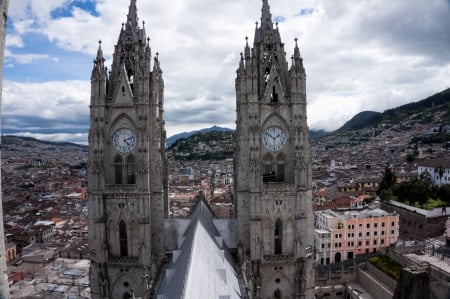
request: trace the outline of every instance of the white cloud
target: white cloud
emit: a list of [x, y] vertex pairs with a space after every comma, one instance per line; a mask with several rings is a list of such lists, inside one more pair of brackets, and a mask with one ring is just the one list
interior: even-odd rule
[[[299, 43], [307, 74], [309, 125], [315, 129], [336, 129], [357, 113], [364, 110], [382, 111], [409, 102], [419, 100], [449, 86], [450, 62], [450, 3], [445, 0], [428, 1], [418, 0], [392, 2], [388, 0], [332, 1], [307, 0], [301, 1], [271, 0], [272, 15], [282, 21], [279, 26], [289, 62], [293, 51], [295, 37], [299, 37]], [[138, 0], [137, 4], [140, 21], [144, 21], [154, 55], [159, 52], [165, 80], [165, 106], [168, 135], [212, 125], [234, 126], [235, 113], [234, 80], [240, 52], [244, 50], [246, 35], [252, 45], [255, 25], [261, 14], [261, 2], [238, 0], [200, 0], [146, 1]], [[10, 14], [16, 32], [8, 47], [20, 47], [25, 34], [42, 34], [62, 49], [80, 52], [95, 57], [99, 38], [109, 63], [122, 24], [126, 19], [129, 1], [98, 0], [96, 4], [97, 16], [73, 7], [70, 15], [51, 20], [51, 12], [71, 2], [62, 0], [16, 0], [10, 2]], [[38, 85], [14, 83], [17, 91], [5, 94], [5, 113], [29, 114], [29, 108], [20, 109], [24, 104], [39, 105], [37, 99], [29, 99], [30, 89], [37, 95], [60, 101], [60, 107], [49, 106], [46, 117], [78, 113], [84, 116], [88, 115], [89, 81], [90, 73], [85, 73], [86, 81], [73, 88], [73, 82], [51, 82]], [[34, 58], [46, 58], [23, 54], [22, 61]]]
[[13, 60], [15, 62], [19, 64], [28, 64], [42, 60], [57, 60], [57, 58], [53, 58], [48, 55], [44, 54], [15, 54], [9, 50], [5, 50], [5, 59], [9, 60]]
[[2, 117], [3, 129], [15, 131], [24, 131], [33, 129], [34, 132], [43, 132], [64, 133], [76, 131], [78, 134], [81, 131], [87, 132], [89, 111], [88, 111], [90, 92], [90, 87], [89, 82], [81, 81], [57, 82], [59, 81], [39, 83], [14, 82], [5, 80], [3, 87], [3, 110]]

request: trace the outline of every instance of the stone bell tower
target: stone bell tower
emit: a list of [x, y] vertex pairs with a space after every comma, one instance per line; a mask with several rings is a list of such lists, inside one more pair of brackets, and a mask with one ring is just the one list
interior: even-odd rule
[[165, 202], [167, 198], [165, 135], [163, 116], [163, 101], [164, 83], [157, 54], [152, 60], [151, 50], [144, 26], [138, 23], [136, 0], [131, 0], [126, 23], [122, 24], [117, 44], [114, 49], [112, 68], [108, 73], [100, 42], [91, 77], [91, 91], [89, 149], [89, 242], [91, 258], [90, 278], [93, 298], [145, 298], [151, 294], [156, 274], [164, 255], [164, 228]]
[[239, 231], [239, 251], [240, 261], [252, 298], [313, 298], [314, 277], [313, 268], [314, 228], [312, 206], [311, 159], [306, 111], [306, 76], [302, 58], [296, 40], [290, 68], [286, 59], [286, 54], [277, 25], [273, 24], [268, 1], [263, 0], [261, 23], [256, 26], [253, 46], [249, 47], [248, 40], [237, 71], [236, 83], [237, 117], [235, 163], [235, 193]]

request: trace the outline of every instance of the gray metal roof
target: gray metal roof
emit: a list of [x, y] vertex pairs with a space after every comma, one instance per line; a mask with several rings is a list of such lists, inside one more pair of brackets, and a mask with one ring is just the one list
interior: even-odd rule
[[199, 298], [226, 298], [230, 299], [237, 298], [241, 298], [241, 294], [238, 277], [234, 263], [222, 238], [213, 223], [214, 217], [213, 213], [205, 202], [200, 200], [192, 211], [190, 224], [180, 239], [178, 249], [173, 251], [173, 256], [167, 267], [165, 275], [156, 294], [156, 299]]

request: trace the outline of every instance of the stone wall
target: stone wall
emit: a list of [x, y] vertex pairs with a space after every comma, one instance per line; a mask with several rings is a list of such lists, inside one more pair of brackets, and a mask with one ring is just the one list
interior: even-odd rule
[[[393, 290], [391, 290], [383, 283], [377, 279], [382, 277], [383, 281], [387, 281], [387, 279], [381, 275], [385, 273], [378, 273], [382, 271], [380, 271], [374, 267], [370, 271], [370, 272], [361, 268], [358, 269], [358, 280], [359, 284], [375, 298], [382, 298], [384, 299], [393, 298]], [[389, 282], [390, 285], [394, 285], [396, 283]], [[372, 274], [375, 273], [376, 277]]]
[[445, 230], [445, 224], [447, 219], [446, 214], [438, 217], [430, 217], [428, 218], [421, 214], [411, 211], [407, 210], [403, 208], [394, 206], [390, 204], [382, 202], [380, 208], [389, 212], [397, 212], [400, 216], [399, 231], [399, 235], [404, 238], [414, 240], [422, 240], [443, 235]]

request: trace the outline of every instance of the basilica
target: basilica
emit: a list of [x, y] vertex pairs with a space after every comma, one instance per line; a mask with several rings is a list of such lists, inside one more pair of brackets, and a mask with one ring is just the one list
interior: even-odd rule
[[127, 19], [120, 29], [117, 43], [114, 48], [111, 70], [107, 68], [100, 42], [91, 75], [90, 129], [89, 134], [89, 242], [91, 262], [90, 275], [92, 298], [171, 298], [250, 298], [305, 299], [314, 298], [314, 270], [313, 265], [314, 229], [312, 207], [311, 159], [309, 146], [306, 107], [306, 75], [297, 41], [293, 45], [293, 54], [291, 64], [286, 60], [286, 50], [277, 25], [273, 23], [268, 0], [262, 0], [262, 12], [252, 44], [248, 39], [237, 65], [235, 85], [236, 93], [236, 123], [234, 169], [235, 176], [234, 197], [236, 218], [230, 219], [217, 219], [205, 201], [200, 199], [193, 210], [190, 219], [168, 219], [168, 175], [165, 149], [166, 139], [164, 124], [164, 83], [162, 68], [157, 54], [152, 53], [149, 36], [144, 27], [139, 24], [136, 0], [130, 0]]

